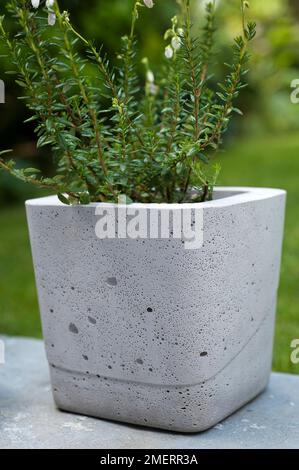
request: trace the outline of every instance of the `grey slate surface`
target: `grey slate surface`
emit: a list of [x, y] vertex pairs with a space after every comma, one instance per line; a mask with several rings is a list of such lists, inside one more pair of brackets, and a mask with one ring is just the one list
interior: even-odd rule
[[19, 338], [5, 338], [6, 364], [0, 366], [0, 448], [28, 448], [32, 449], [45, 448], [136, 449], [141, 448], [178, 449], [190, 448], [197, 449], [279, 448], [299, 448], [299, 377], [285, 374], [272, 374], [270, 385], [266, 392], [231, 417], [209, 431], [199, 434], [185, 435], [142, 428], [60, 412], [54, 406], [51, 393], [48, 370], [42, 341]]

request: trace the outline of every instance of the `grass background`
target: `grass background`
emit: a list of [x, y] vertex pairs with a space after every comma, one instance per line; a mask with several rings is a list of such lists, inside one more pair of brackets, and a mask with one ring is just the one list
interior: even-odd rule
[[[299, 373], [299, 365], [293, 365], [290, 361], [290, 344], [293, 338], [299, 338], [299, 227], [299, 216], [298, 212], [299, 190], [298, 180], [299, 168], [299, 142], [298, 135], [292, 135], [262, 137], [237, 141], [227, 148], [226, 152], [221, 156], [223, 169], [220, 183], [224, 185], [262, 186], [283, 188], [288, 191], [286, 230], [283, 258], [281, 282], [278, 305], [278, 315], [275, 344], [274, 365], [274, 370], [295, 373]], [[41, 337], [41, 332], [31, 256], [24, 208], [19, 206], [0, 210], [0, 334], [19, 335]]]

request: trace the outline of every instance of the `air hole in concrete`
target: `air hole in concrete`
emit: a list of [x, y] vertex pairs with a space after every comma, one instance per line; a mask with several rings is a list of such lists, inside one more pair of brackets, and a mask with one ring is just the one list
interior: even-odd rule
[[71, 333], [78, 334], [79, 331], [78, 330], [75, 324], [74, 323], [70, 323], [69, 326], [69, 330]]
[[112, 286], [116, 286], [117, 285], [117, 281], [116, 277], [108, 277], [106, 281], [108, 285]]

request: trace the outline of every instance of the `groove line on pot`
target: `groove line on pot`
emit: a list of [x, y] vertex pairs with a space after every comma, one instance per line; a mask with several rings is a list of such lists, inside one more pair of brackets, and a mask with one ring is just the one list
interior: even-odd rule
[[[198, 386], [202, 384], [206, 384], [210, 381], [214, 379], [228, 367], [244, 350], [248, 345], [255, 337], [258, 333], [269, 315], [268, 312], [263, 318], [255, 331], [246, 342], [238, 352], [218, 371], [214, 374], [208, 378], [200, 382], [191, 383], [167, 384], [161, 384], [136, 381], [137, 380], [125, 380], [113, 377], [109, 377], [105, 375], [101, 375], [90, 373], [87, 375], [90, 377], [96, 377], [100, 379], [108, 379], [117, 382], [153, 387], [168, 388], [174, 389], [181, 388]], [[76, 373], [77, 375], [86, 376], [86, 373], [81, 371], [73, 370], [59, 366], [50, 363], [50, 366], [58, 370], [63, 371], [69, 373]]]

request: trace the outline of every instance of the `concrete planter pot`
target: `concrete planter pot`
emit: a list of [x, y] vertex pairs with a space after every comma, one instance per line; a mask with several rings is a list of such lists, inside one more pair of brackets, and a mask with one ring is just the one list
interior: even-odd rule
[[[273, 336], [284, 222], [285, 192], [280, 190], [244, 188], [218, 188], [215, 201], [192, 205], [202, 209], [204, 243], [200, 249], [187, 250], [180, 239], [98, 239], [95, 233], [95, 205], [72, 207], [64, 206], [54, 197], [32, 200], [26, 204], [47, 356], [49, 361], [55, 402], [60, 409], [93, 416], [183, 432], [196, 432], [210, 428], [262, 392], [267, 385], [271, 368]], [[158, 213], [171, 209], [188, 210], [190, 205], [165, 205], [135, 205], [149, 211], [153, 206]]]

